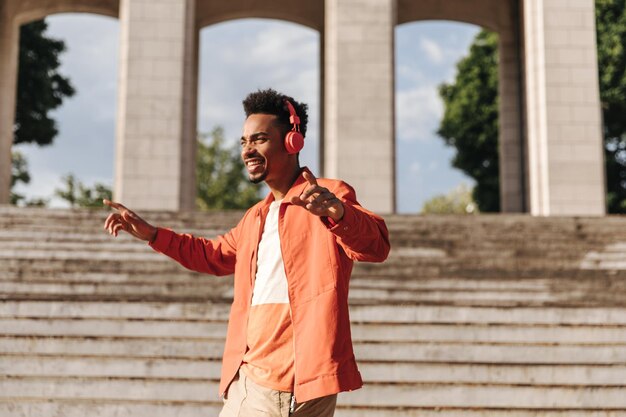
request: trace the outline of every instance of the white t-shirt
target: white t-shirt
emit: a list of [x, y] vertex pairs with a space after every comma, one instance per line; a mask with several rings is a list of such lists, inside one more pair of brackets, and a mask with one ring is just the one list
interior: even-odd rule
[[280, 239], [278, 231], [278, 216], [281, 201], [274, 201], [270, 206], [265, 222], [263, 233], [258, 248], [256, 277], [254, 283], [252, 302], [248, 319], [247, 338], [247, 350], [243, 360], [242, 371], [259, 385], [281, 391], [292, 392], [294, 381], [294, 352], [293, 329], [290, 312], [287, 281], [280, 246]]
[[280, 240], [278, 230], [278, 217], [280, 205], [282, 200], [272, 202], [267, 215], [261, 240], [258, 247], [257, 262], [257, 268], [253, 291], [252, 306], [263, 304], [282, 303], [289, 303], [287, 280], [284, 267], [280, 245]]

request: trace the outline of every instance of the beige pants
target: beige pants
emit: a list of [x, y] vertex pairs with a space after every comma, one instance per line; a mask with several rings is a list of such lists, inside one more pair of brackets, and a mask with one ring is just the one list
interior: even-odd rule
[[336, 394], [301, 403], [296, 403], [294, 414], [289, 414], [292, 393], [280, 391], [260, 386], [249, 379], [241, 370], [230, 385], [224, 400], [224, 406], [218, 417], [286, 417], [290, 416], [297, 417], [333, 417], [337, 398]]

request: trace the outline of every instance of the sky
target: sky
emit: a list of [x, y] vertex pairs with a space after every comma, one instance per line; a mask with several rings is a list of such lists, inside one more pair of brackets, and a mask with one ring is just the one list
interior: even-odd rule
[[[60, 72], [71, 80], [78, 93], [50, 114], [58, 121], [59, 133], [51, 146], [20, 145], [15, 148], [26, 155], [32, 179], [30, 184], [15, 189], [29, 198], [48, 198], [52, 207], [64, 207], [63, 201], [53, 196], [55, 188], [62, 188], [62, 176], [72, 173], [88, 187], [97, 182], [112, 185], [113, 176], [119, 52], [119, 25], [117, 19], [87, 14], [59, 14], [48, 17], [48, 36], [64, 40], [68, 49], [61, 57]], [[251, 91], [271, 87], [310, 105], [309, 124], [305, 147], [301, 154], [301, 163], [310, 167], [318, 176], [319, 124], [319, 63], [320, 36], [318, 32], [300, 25], [269, 19], [242, 19], [213, 25], [202, 29], [200, 36], [200, 56], [198, 106], [198, 131], [209, 132], [213, 127], [223, 126], [228, 143], [237, 144], [244, 118], [241, 101]], [[397, 208], [400, 213], [418, 213], [424, 202], [436, 195], [447, 193], [461, 184], [474, 185], [471, 179], [449, 165], [454, 153], [435, 133], [443, 114], [443, 104], [437, 93], [437, 85], [454, 80], [458, 60], [466, 54], [473, 38], [480, 30], [476, 26], [452, 22], [427, 21], [399, 25], [395, 32], [395, 66]]]

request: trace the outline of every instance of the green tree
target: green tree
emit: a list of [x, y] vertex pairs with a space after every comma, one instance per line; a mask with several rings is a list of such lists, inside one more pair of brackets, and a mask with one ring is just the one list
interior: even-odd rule
[[26, 159], [22, 153], [15, 151], [11, 154], [12, 158], [12, 169], [11, 188], [11, 192], [10, 199], [12, 204], [16, 205], [25, 200], [24, 196], [13, 191], [14, 187], [20, 182], [26, 184], [30, 183], [30, 175], [28, 171], [28, 163]]
[[626, 0], [596, 0], [596, 17], [600, 94], [602, 107], [607, 186], [607, 210], [611, 213], [626, 213]]
[[71, 207], [99, 208], [103, 208], [102, 200], [105, 199], [112, 200], [112, 189], [106, 185], [96, 182], [92, 188], [87, 187], [72, 174], [69, 174], [63, 177], [64, 187], [63, 189], [55, 189], [55, 195], [69, 203]]
[[481, 212], [496, 212], [500, 210], [499, 184], [498, 135], [498, 71], [497, 34], [483, 30], [476, 37], [470, 48], [469, 55], [457, 63], [457, 76], [452, 84], [442, 84], [438, 89], [445, 106], [444, 115], [437, 132], [445, 141], [447, 145], [456, 147], [457, 151], [451, 165], [461, 170], [476, 181], [472, 194]]
[[[48, 112], [60, 106], [65, 98], [74, 95], [75, 91], [68, 79], [59, 74], [58, 69], [60, 65], [59, 57], [65, 49], [65, 45], [63, 41], [44, 36], [48, 25], [42, 20], [23, 25], [20, 29], [19, 62], [13, 144], [34, 143], [42, 146], [50, 144], [58, 133], [55, 121], [49, 117]], [[13, 152], [12, 157], [11, 204], [23, 203], [27, 205], [45, 205], [47, 200], [41, 199], [28, 201], [21, 195], [13, 191], [14, 186], [21, 182], [27, 185], [30, 181], [27, 161], [24, 155], [18, 152]]]
[[472, 189], [465, 184], [463, 184], [453, 189], [447, 194], [438, 195], [425, 202], [422, 209], [422, 214], [474, 214], [478, 213], [477, 205], [472, 198]]
[[200, 210], [221, 209], [243, 209], [248, 208], [260, 200], [260, 186], [248, 182], [243, 173], [245, 167], [241, 159], [238, 145], [229, 149], [224, 147], [224, 133], [222, 127], [217, 127], [208, 134], [200, 134], [198, 140], [196, 177], [197, 183], [197, 190], [196, 205]]
[[30, 175], [28, 171], [28, 162], [22, 153], [15, 151], [12, 154], [12, 168], [11, 189], [10, 202], [14, 205], [33, 206], [44, 207], [48, 205], [48, 200], [43, 198], [38, 198], [27, 200], [24, 196], [13, 191], [14, 187], [20, 182], [27, 184], [30, 182]]
[[75, 90], [68, 78], [62, 76], [57, 70], [61, 64], [59, 58], [66, 48], [65, 43], [61, 40], [49, 38], [45, 34], [48, 25], [44, 19], [26, 24], [20, 27], [19, 63], [14, 132], [14, 144], [27, 143], [35, 143], [39, 145], [50, 145], [58, 132], [55, 120], [49, 117], [49, 111], [58, 108], [63, 102], [64, 98], [74, 96]]

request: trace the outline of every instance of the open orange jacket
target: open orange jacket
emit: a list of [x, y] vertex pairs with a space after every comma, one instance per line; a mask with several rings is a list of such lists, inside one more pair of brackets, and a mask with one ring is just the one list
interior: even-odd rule
[[[348, 307], [348, 290], [353, 261], [383, 262], [390, 250], [387, 228], [382, 218], [359, 206], [353, 188], [341, 181], [319, 178], [318, 184], [329, 189], [344, 203], [345, 213], [340, 222], [333, 224], [329, 219], [316, 216], [301, 207], [289, 203], [291, 197], [300, 195], [309, 185], [301, 174], [284, 198], [279, 210], [279, 228], [280, 243], [287, 280], [294, 335], [295, 369], [295, 396], [299, 402], [362, 387], [362, 380], [355, 361], [351, 337]], [[222, 365], [220, 395], [223, 395], [239, 369], [246, 349], [246, 329], [257, 265], [256, 256], [267, 213], [274, 196], [270, 193], [266, 198], [248, 210], [237, 226], [225, 234], [213, 240], [178, 234], [166, 229], [159, 229], [155, 240], [150, 244], [156, 251], [166, 254], [189, 269], [215, 275], [226, 275], [234, 273], [234, 298], [231, 309]]]

